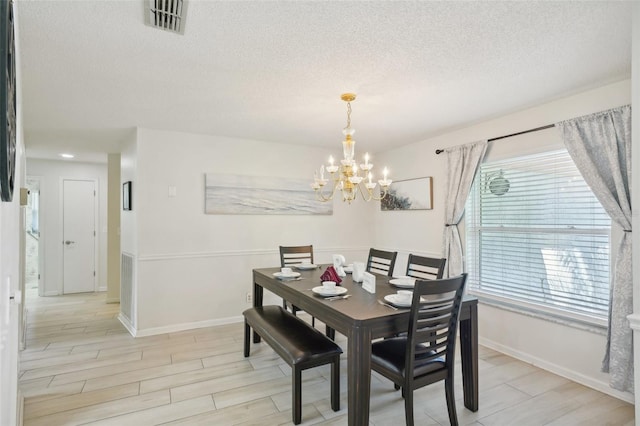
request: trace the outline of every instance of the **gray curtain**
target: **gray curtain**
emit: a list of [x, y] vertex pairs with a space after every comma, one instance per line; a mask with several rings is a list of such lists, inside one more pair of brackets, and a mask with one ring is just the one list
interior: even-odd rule
[[445, 149], [444, 152], [447, 160], [447, 177], [445, 197], [445, 225], [443, 243], [443, 254], [447, 261], [447, 266], [445, 272], [445, 277], [451, 277], [461, 274], [464, 270], [462, 245], [458, 229], [458, 225], [463, 215], [466, 201], [468, 197], [473, 180], [486, 152], [488, 142], [485, 140], [477, 142]]
[[631, 191], [631, 106], [625, 106], [561, 122], [556, 124], [568, 151], [583, 177], [613, 221], [617, 223], [624, 231], [620, 241], [611, 284], [608, 335], [605, 356], [602, 367], [603, 371], [610, 373], [610, 387], [622, 391], [633, 391], [633, 358], [632, 333], [627, 316], [633, 313], [632, 262], [632, 228]]

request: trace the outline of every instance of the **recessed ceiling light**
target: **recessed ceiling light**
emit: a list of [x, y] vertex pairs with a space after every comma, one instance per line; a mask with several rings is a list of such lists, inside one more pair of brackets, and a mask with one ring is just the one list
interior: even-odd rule
[[62, 157], [68, 159], [74, 158], [74, 155], [72, 154], [64, 153], [60, 153], [62, 154], [58, 154]]

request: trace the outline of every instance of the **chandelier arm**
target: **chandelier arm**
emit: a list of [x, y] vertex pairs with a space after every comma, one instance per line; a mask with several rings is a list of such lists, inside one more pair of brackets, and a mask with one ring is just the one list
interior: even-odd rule
[[317, 199], [322, 202], [327, 202], [333, 200], [336, 190], [338, 186], [338, 180], [334, 180], [334, 183], [333, 188], [331, 192], [328, 196], [324, 194], [322, 188], [320, 188], [315, 191]]
[[371, 199], [376, 201], [380, 201], [386, 197], [388, 193], [388, 187], [387, 189], [383, 189], [383, 192], [381, 196], [379, 197], [375, 197], [373, 196], [373, 192], [372, 190]]
[[373, 197], [372, 193], [367, 190], [365, 194], [365, 192], [362, 188], [362, 184], [358, 184], [357, 186], [360, 193], [364, 201], [367, 202], [371, 201], [373, 198]]

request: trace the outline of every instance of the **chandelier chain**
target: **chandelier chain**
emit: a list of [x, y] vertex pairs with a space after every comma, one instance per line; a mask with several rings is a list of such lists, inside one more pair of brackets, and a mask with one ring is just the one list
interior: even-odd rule
[[345, 127], [350, 128], [351, 126], [351, 103], [349, 102], [347, 102], [347, 126]]

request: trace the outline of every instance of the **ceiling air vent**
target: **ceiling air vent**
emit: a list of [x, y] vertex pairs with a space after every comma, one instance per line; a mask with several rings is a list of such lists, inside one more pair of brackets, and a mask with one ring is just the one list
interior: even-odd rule
[[145, 23], [153, 27], [180, 34], [184, 34], [184, 28], [185, 24], [184, 19], [186, 12], [187, 0], [145, 0], [147, 5], [146, 15]]

